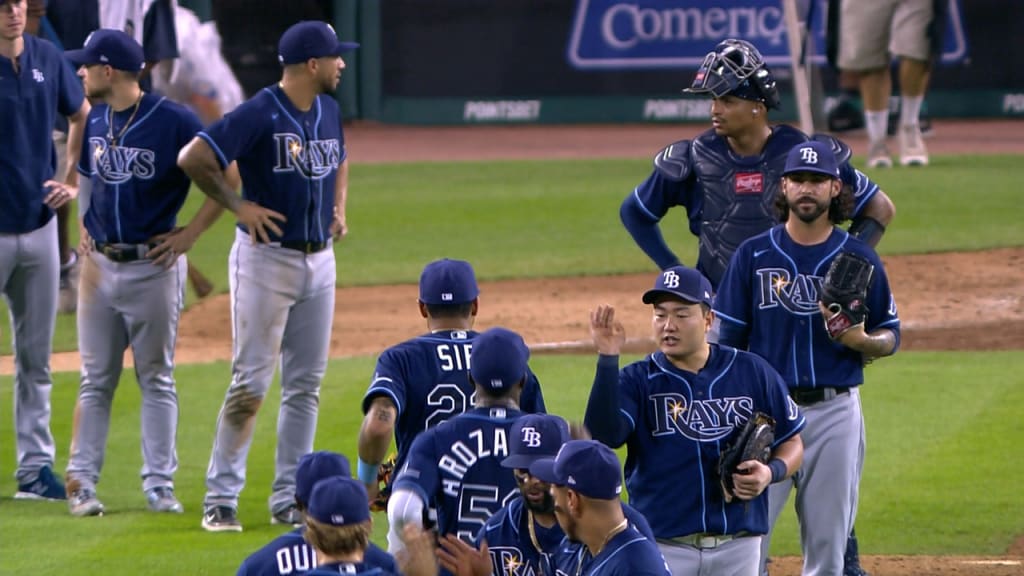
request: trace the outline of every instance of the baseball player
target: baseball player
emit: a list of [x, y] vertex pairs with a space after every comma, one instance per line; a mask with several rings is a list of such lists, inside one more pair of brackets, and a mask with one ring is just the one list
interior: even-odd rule
[[[385, 457], [393, 437], [398, 445], [394, 470], [400, 470], [407, 460], [412, 441], [422, 432], [472, 408], [475, 390], [469, 379], [470, 355], [478, 333], [472, 330], [479, 307], [479, 290], [472, 266], [467, 261], [443, 259], [431, 262], [423, 269], [419, 284], [419, 312], [426, 321], [429, 332], [385, 350], [378, 359], [373, 378], [363, 400], [364, 419], [359, 435], [358, 475], [366, 486], [371, 499], [378, 499], [378, 467]], [[537, 413], [546, 411], [537, 377], [529, 370], [520, 403], [524, 412]]]
[[635, 576], [639, 575], [666, 576], [673, 574], [655, 543], [639, 532], [624, 514], [620, 498], [622, 488], [620, 463], [614, 452], [602, 443], [592, 440], [572, 440], [561, 447], [556, 457], [539, 459], [530, 465], [529, 473], [541, 481], [550, 484], [555, 514], [559, 524], [569, 539], [583, 543], [589, 560], [577, 567], [576, 573], [591, 576]]
[[[52, 384], [49, 365], [58, 302], [59, 266], [57, 227], [54, 211], [69, 203], [77, 192], [78, 172], [72, 168], [77, 162], [90, 105], [84, 96], [80, 82], [54, 45], [24, 33], [26, 22], [26, 0], [0, 0], [0, 97], [4, 104], [0, 108], [0, 243], [0, 285], [9, 308], [15, 353], [14, 408], [17, 455], [17, 499], [65, 499], [64, 485], [52, 473], [55, 451], [50, 425], [50, 397]], [[59, 113], [69, 120], [67, 163], [63, 184], [54, 180], [56, 159], [50, 132]]]
[[[278, 537], [248, 557], [239, 568], [236, 576], [285, 576], [304, 573], [318, 566], [317, 555], [304, 538], [304, 526]], [[299, 461], [296, 470], [296, 484], [295, 493], [296, 505], [301, 513], [305, 514], [315, 484], [324, 479], [335, 476], [351, 477], [349, 463], [343, 455], [325, 450], [304, 455]], [[372, 567], [378, 567], [387, 572], [398, 572], [394, 558], [371, 542], [365, 549], [363, 563]]]
[[[341, 54], [359, 45], [340, 41], [329, 24], [305, 20], [290, 27], [279, 40], [279, 59], [284, 68], [281, 82], [264, 89], [196, 137], [179, 155], [179, 164], [205, 193], [237, 215], [239, 229], [228, 259], [234, 343], [231, 383], [217, 421], [217, 429], [207, 474], [207, 491], [202, 526], [209, 531], [239, 531], [243, 528], [237, 517], [237, 500], [245, 481], [246, 460], [252, 439], [254, 420], [280, 360], [282, 399], [279, 412], [275, 475], [269, 502], [273, 523], [297, 525], [301, 518], [294, 502], [294, 473], [299, 457], [312, 449], [318, 410], [320, 383], [326, 369], [334, 310], [336, 272], [332, 240], [344, 236], [348, 165], [339, 107], [332, 94], [345, 66]], [[244, 184], [242, 198], [225, 182], [222, 171], [235, 159]]]
[[372, 530], [372, 523], [365, 489], [359, 481], [346, 475], [338, 475], [319, 480], [312, 488], [309, 498], [309, 505], [305, 513], [305, 532], [304, 537], [315, 551], [317, 566], [306, 573], [312, 576], [327, 576], [341, 574], [376, 576], [387, 576], [399, 573], [394, 567], [387, 569], [369, 562], [367, 556]]
[[[631, 504], [645, 516], [674, 575], [721, 574], [757, 575], [761, 536], [769, 530], [767, 486], [791, 475], [799, 468], [803, 451], [800, 434], [805, 419], [788, 395], [780, 375], [759, 356], [722, 345], [708, 343], [706, 336], [713, 321], [711, 283], [696, 269], [677, 266], [659, 273], [654, 287], [643, 295], [643, 303], [653, 305], [652, 329], [659, 351], [618, 371], [618, 357], [626, 335], [610, 306], [599, 306], [591, 315], [591, 330], [599, 355], [595, 377], [584, 419], [594, 438], [614, 448], [627, 444], [625, 475]], [[728, 501], [723, 492], [717, 467], [722, 451], [757, 411], [775, 419], [775, 438], [768, 464], [752, 459], [738, 465], [743, 474], [732, 474], [736, 497]]]
[[[707, 55], [688, 92], [711, 96], [712, 128], [693, 140], [682, 140], [669, 145], [655, 156], [653, 172], [627, 196], [620, 208], [621, 221], [640, 247], [662, 271], [680, 264], [680, 260], [666, 244], [658, 224], [672, 206], [682, 205], [686, 208], [691, 233], [699, 238], [699, 255], [696, 266], [711, 282], [713, 287], [718, 285], [733, 252], [742, 241], [768, 229], [777, 222], [773, 206], [786, 154], [794, 145], [809, 140], [807, 135], [787, 125], [768, 125], [768, 111], [780, 105], [775, 80], [757, 49], [747, 41], [727, 39]], [[850, 151], [845, 144], [827, 135], [816, 135], [819, 139], [836, 148], [841, 156], [841, 179], [854, 190], [855, 208], [851, 233], [872, 245], [877, 243], [894, 214], [894, 208], [888, 197], [874, 183], [848, 163]]]
[[[474, 572], [479, 576], [494, 574], [501, 576], [514, 576], [518, 574], [554, 574], [558, 565], [568, 573], [590, 556], [583, 544], [567, 539], [556, 518], [551, 486], [530, 474], [530, 465], [537, 460], [555, 457], [562, 446], [571, 440], [569, 427], [565, 420], [557, 416], [528, 414], [518, 419], [512, 427], [509, 439], [509, 455], [501, 463], [502, 467], [512, 469], [519, 488], [519, 495], [490, 518], [475, 538], [474, 545], [489, 552], [485, 571]], [[450, 536], [440, 542], [441, 547], [452, 553], [441, 552], [442, 565], [454, 572], [459, 562], [444, 563], [465, 554], [460, 548], [466, 544]], [[641, 513], [622, 503], [624, 515], [637, 530], [653, 541], [654, 537]]]
[[439, 535], [453, 534], [469, 542], [491, 516], [518, 494], [516, 481], [511, 471], [501, 467], [501, 461], [508, 455], [509, 431], [516, 419], [522, 415], [517, 405], [528, 373], [527, 363], [529, 351], [519, 334], [498, 326], [482, 333], [475, 339], [470, 376], [475, 388], [474, 408], [420, 434], [412, 444], [407, 461], [398, 474], [387, 508], [390, 529], [388, 534], [389, 550], [393, 554], [404, 549], [400, 536], [407, 525], [422, 526], [425, 505], [437, 501], [437, 531]]
[[173, 476], [177, 467], [175, 442], [179, 409], [173, 374], [175, 343], [180, 312], [184, 305], [185, 253], [223, 210], [208, 198], [189, 226], [174, 233], [176, 217], [192, 184], [176, 163], [178, 152], [200, 130], [197, 115], [179, 105], [141, 90], [137, 79], [143, 64], [142, 47], [121, 30], [99, 29], [89, 36], [82, 49], [65, 52], [65, 57], [77, 67], [88, 97], [100, 103], [91, 110], [78, 166], [81, 184], [78, 196], [82, 223], [83, 290], [79, 292], [78, 327], [82, 369], [69, 462], [66, 474], [70, 513], [75, 516], [101, 515], [105, 509], [95, 493], [103, 463], [113, 397], [122, 372], [124, 348], [131, 346], [142, 396], [142, 481], [149, 508], [154, 511], [181, 513], [183, 509], [173, 492]]
[[[721, 343], [747, 349], [766, 359], [781, 374], [791, 396], [806, 414], [807, 426], [802, 435], [805, 449], [804, 466], [790, 480], [773, 485], [768, 493], [773, 524], [794, 486], [797, 490], [796, 508], [801, 527], [805, 574], [842, 574], [846, 539], [854, 523], [865, 443], [864, 428], [858, 389], [863, 382], [864, 361], [894, 353], [899, 343], [900, 327], [895, 304], [882, 263], [872, 248], [836, 226], [848, 217], [851, 200], [840, 179], [841, 168], [830, 147], [818, 141], [796, 145], [787, 157], [779, 199], [781, 219], [784, 223], [741, 244], [732, 259], [715, 300], [715, 310], [721, 321]], [[839, 252], [851, 252], [869, 260], [875, 268], [866, 303], [869, 313], [865, 321], [832, 339], [825, 326], [819, 304], [822, 279]], [[770, 539], [766, 536], [762, 547], [766, 555]]]

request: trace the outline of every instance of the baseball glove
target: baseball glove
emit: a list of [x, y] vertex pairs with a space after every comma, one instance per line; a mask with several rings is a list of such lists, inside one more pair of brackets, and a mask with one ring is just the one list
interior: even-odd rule
[[377, 496], [370, 502], [370, 508], [372, 512], [386, 511], [391, 490], [391, 484], [392, 476], [395, 470], [396, 458], [396, 454], [391, 454], [378, 468], [377, 482], [379, 489]]
[[767, 463], [771, 455], [771, 447], [774, 440], [775, 419], [761, 412], [755, 412], [746, 423], [736, 438], [721, 453], [717, 469], [725, 501], [730, 502], [735, 498], [732, 474], [739, 473], [737, 468], [740, 463], [751, 460], [757, 460], [763, 464]]
[[824, 317], [826, 328], [830, 337], [834, 340], [853, 327], [864, 323], [869, 311], [865, 302], [875, 266], [865, 258], [849, 252], [842, 252], [832, 262], [823, 282], [820, 300], [832, 315]]

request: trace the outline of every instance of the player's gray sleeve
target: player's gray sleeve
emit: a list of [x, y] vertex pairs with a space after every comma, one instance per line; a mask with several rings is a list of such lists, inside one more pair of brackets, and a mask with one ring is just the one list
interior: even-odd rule
[[387, 535], [388, 545], [388, 552], [393, 555], [405, 548], [401, 535], [405, 525], [410, 524], [422, 527], [424, 503], [421, 497], [415, 491], [399, 488], [389, 497], [387, 513], [389, 525], [389, 530]]
[[81, 174], [79, 180], [78, 205], [78, 214], [79, 218], [83, 218], [90, 206], [91, 200], [91, 195], [92, 183], [90, 177]]

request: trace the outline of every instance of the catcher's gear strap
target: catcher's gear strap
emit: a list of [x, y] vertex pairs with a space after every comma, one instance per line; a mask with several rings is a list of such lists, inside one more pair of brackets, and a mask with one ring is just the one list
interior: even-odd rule
[[853, 220], [849, 228], [849, 234], [873, 247], [877, 245], [885, 231], [885, 226], [875, 219], [868, 216], [857, 216]]
[[655, 156], [654, 164], [659, 173], [671, 180], [676, 181], [683, 181], [690, 175], [692, 161], [690, 157], [690, 148], [691, 144], [690, 140], [680, 140], [666, 147]]
[[838, 164], [845, 164], [852, 158], [852, 149], [846, 144], [840, 140], [828, 134], [816, 133], [809, 138], [812, 140], [821, 142], [830, 146]]

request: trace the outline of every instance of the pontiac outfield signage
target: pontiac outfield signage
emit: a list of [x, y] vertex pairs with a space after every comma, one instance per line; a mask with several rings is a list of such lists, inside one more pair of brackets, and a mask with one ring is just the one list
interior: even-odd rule
[[[706, 54], [725, 38], [741, 38], [756, 44], [769, 65], [788, 65], [790, 61], [782, 1], [734, 0], [577, 0], [568, 52], [570, 65], [580, 69], [639, 69], [669, 67], [698, 67]], [[942, 61], [948, 63], [961, 61], [966, 55], [966, 42], [960, 15], [959, 0], [950, 0], [942, 52]], [[811, 62], [824, 65], [825, 17], [828, 0], [812, 0], [817, 2], [812, 17], [811, 30], [817, 50]], [[806, 0], [796, 3], [807, 7]]]

